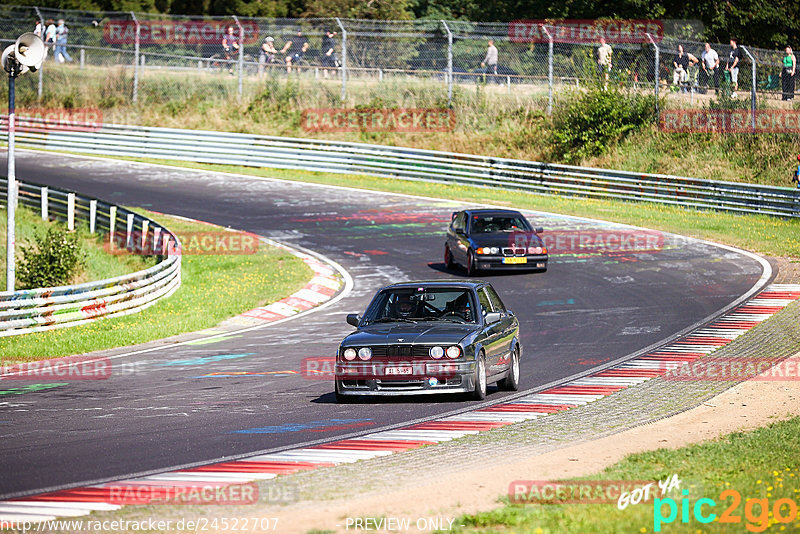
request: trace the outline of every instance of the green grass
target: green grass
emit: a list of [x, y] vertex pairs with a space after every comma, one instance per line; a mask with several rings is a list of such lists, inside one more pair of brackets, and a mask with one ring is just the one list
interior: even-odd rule
[[[692, 507], [702, 497], [710, 498], [718, 504], [713, 510], [704, 505], [703, 514], [714, 512], [718, 517], [733, 503], [732, 498], [720, 497], [722, 490], [737, 490], [742, 501], [734, 512], [741, 517], [741, 523], [723, 524], [716, 521], [705, 525], [697, 521], [690, 510], [688, 523], [681, 523], [681, 494], [676, 491], [671, 494], [678, 506], [678, 515], [672, 524], [663, 526], [661, 532], [746, 532], [747, 523], [759, 531], [761, 525], [768, 525], [769, 532], [783, 532], [770, 511], [778, 499], [787, 498], [800, 504], [800, 418], [794, 418], [751, 431], [733, 433], [717, 440], [675, 449], [663, 449], [630, 455], [595, 476], [583, 478], [594, 480], [665, 480], [675, 473], [682, 481], [681, 489], [689, 489], [688, 499]], [[654, 503], [642, 503], [619, 510], [615, 504], [587, 504], [575, 503], [558, 505], [524, 504], [506, 504], [488, 512], [463, 516], [455, 520], [454, 525], [465, 525], [454, 532], [513, 532], [519, 534], [637, 532], [654, 532]], [[746, 500], [755, 498], [768, 500], [770, 514], [765, 518], [761, 518], [759, 506], [753, 507], [751, 519], [745, 515]], [[784, 526], [786, 532], [796, 532], [800, 527], [800, 520]], [[663, 514], [668, 515], [668, 505], [663, 505]], [[521, 479], [534, 477], [521, 473]], [[783, 508], [783, 516], [789, 513]]]
[[[69, 283], [73, 284], [106, 279], [138, 271], [152, 266], [153, 262], [141, 256], [119, 256], [110, 254], [105, 251], [99, 235], [93, 235], [88, 232], [88, 227], [78, 226], [77, 231], [82, 248], [86, 255], [86, 266], [84, 270], [76, 275]], [[33, 242], [34, 236], [43, 235], [48, 227], [61, 223], [43, 221], [38, 214], [28, 209], [20, 207], [16, 212], [16, 222], [15, 227], [17, 246], [15, 257], [18, 263], [22, 256], [22, 247]], [[5, 210], [0, 210], [0, 272], [5, 273], [6, 265], [6, 239], [7, 215]], [[21, 289], [18, 279], [16, 289]], [[6, 290], [4, 282], [2, 290]]]
[[[180, 288], [170, 297], [139, 313], [123, 317], [106, 319], [71, 328], [59, 329], [47, 332], [0, 338], [0, 355], [11, 360], [25, 361], [76, 354], [137, 344], [181, 333], [195, 331], [214, 326], [222, 320], [258, 306], [273, 302], [298, 290], [310, 279], [313, 273], [300, 259], [283, 250], [260, 244], [258, 253], [250, 255], [184, 255], [182, 259], [182, 282]], [[221, 228], [186, 221], [137, 209], [175, 232], [210, 231]]]
[[572, 197], [533, 195], [526, 192], [420, 182], [355, 175], [344, 175], [181, 162], [180, 161], [139, 160], [185, 167], [238, 173], [296, 181], [328, 184], [473, 202], [488, 203], [592, 218], [628, 224], [710, 240], [773, 256], [800, 257], [800, 221], [757, 215], [739, 215], [723, 212], [705, 211], [635, 202], [585, 199]]

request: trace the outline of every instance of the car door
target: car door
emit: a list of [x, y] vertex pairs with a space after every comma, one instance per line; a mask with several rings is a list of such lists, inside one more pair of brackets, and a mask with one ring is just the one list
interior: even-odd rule
[[448, 234], [448, 243], [450, 247], [451, 254], [456, 262], [462, 265], [466, 265], [467, 252], [468, 248], [468, 240], [466, 234], [466, 230], [467, 214], [462, 211], [456, 215], [451, 224]]
[[492, 326], [494, 326], [498, 337], [497, 344], [498, 356], [497, 369], [493, 370], [495, 372], [501, 372], [508, 368], [510, 361], [510, 357], [514, 336], [516, 332], [514, 326], [515, 323], [513, 315], [509, 314], [505, 306], [497, 293], [491, 285], [487, 284], [483, 289], [487, 295], [493, 311], [501, 314], [501, 319]]
[[485, 315], [493, 311], [492, 305], [485, 288], [482, 287], [477, 290], [478, 296], [479, 304], [484, 321], [484, 331], [486, 335], [484, 343], [484, 350], [486, 357], [486, 362], [487, 375], [490, 376], [499, 372], [499, 361], [502, 356], [502, 336], [503, 330], [501, 326], [502, 320], [491, 324], [486, 324], [485, 319]]

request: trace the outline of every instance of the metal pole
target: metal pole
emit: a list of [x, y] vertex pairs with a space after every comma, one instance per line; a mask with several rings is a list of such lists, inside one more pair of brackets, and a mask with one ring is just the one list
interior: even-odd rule
[[757, 61], [745, 46], [741, 47], [750, 59], [752, 66], [751, 95], [751, 120], [752, 132], [755, 133], [756, 129], [756, 108], [757, 104], [756, 85], [756, 77]]
[[654, 76], [655, 82], [654, 90], [655, 102], [655, 106], [656, 116], [659, 112], [659, 104], [658, 100], [659, 96], [659, 89], [660, 81], [659, 76], [660, 52], [659, 48], [654, 40], [650, 34], [651, 33], [645, 33], [650, 42], [653, 46], [655, 51]]
[[238, 66], [238, 94], [240, 98], [243, 94], [243, 55], [244, 33], [244, 29], [237, 16], [233, 14], [233, 18], [238, 28], [239, 32]]
[[[39, 99], [41, 99], [43, 92], [43, 69], [39, 69], [38, 76], [38, 85], [37, 94]], [[38, 7], [34, 6], [38, 18], [39, 18], [42, 30], [42, 35], [38, 36], [44, 40], [44, 34], [46, 29], [44, 20]]]
[[140, 40], [140, 25], [133, 11], [130, 14], [135, 25], [135, 35], [134, 68], [133, 93], [132, 100], [135, 104], [138, 100], [139, 66]]
[[15, 160], [15, 79], [17, 67], [12, 65], [9, 75], [8, 140], [7, 165], [7, 245], [7, 258], [6, 283], [7, 291], [15, 291], [15, 219], [16, 197]]
[[346, 89], [347, 67], [347, 50], [346, 46], [347, 38], [347, 33], [340, 19], [337, 17], [335, 19], [342, 33], [342, 49], [341, 72], [342, 87], [341, 88], [341, 100], [343, 104], [346, 99]]
[[542, 29], [548, 37], [548, 101], [547, 114], [552, 115], [553, 93], [553, 37], [545, 25], [541, 25]]
[[453, 36], [447, 24], [443, 19], [441, 21], [447, 33], [448, 38], [447, 61], [447, 71], [446, 78], [448, 90], [448, 106], [452, 105], [452, 94], [453, 72], [453, 55], [452, 51], [453, 41]]

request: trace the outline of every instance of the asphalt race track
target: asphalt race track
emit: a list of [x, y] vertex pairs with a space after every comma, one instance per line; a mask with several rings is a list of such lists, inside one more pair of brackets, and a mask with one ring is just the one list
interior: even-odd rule
[[[103, 381], [75, 381], [45, 390], [15, 395], [0, 393], [0, 498], [199, 462], [365, 431], [468, 406], [470, 401], [427, 398], [371, 401], [342, 406], [334, 402], [331, 381], [309, 380], [297, 374], [219, 376], [212, 373], [299, 371], [303, 358], [333, 355], [340, 339], [353, 329], [344, 322], [346, 312], [362, 312], [373, 292], [386, 283], [414, 279], [439, 279], [464, 274], [442, 272], [443, 232], [457, 203], [294, 183], [22, 151], [17, 160], [18, 179], [72, 189], [119, 204], [187, 216], [248, 231], [314, 250], [340, 263], [354, 277], [355, 289], [335, 305], [304, 317], [209, 344], [177, 346], [113, 361], [138, 364], [136, 374], [116, 374]], [[521, 320], [524, 351], [521, 383], [524, 390], [548, 383], [636, 351], [664, 339], [727, 306], [757, 283], [763, 271], [756, 259], [700, 242], [664, 236], [657, 249], [638, 253], [587, 255], [574, 251], [554, 251], [548, 273], [486, 276]], [[529, 220], [547, 232], [619, 231], [615, 226], [550, 215], [532, 214]], [[0, 391], [33, 383], [17, 380], [4, 382]], [[491, 390], [487, 399], [498, 402], [505, 394]]]

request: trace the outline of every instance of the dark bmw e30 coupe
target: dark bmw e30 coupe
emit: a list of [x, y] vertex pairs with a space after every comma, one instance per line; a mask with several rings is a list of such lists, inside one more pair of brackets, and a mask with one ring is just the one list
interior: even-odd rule
[[542, 232], [542, 228], [533, 228], [523, 214], [516, 210], [496, 209], [473, 209], [454, 212], [447, 233], [444, 254], [445, 265], [449, 270], [460, 264], [466, 269], [468, 276], [473, 276], [481, 270], [533, 270], [543, 272], [547, 270], [548, 256], [547, 250], [538, 234]]
[[349, 314], [346, 321], [358, 329], [343, 340], [338, 350], [335, 368], [335, 390], [337, 401], [344, 402], [352, 396], [454, 393], [467, 393], [474, 399], [485, 399], [487, 384], [496, 382], [501, 390], [517, 390], [519, 386], [521, 348], [518, 319], [505, 306], [491, 285], [480, 280], [401, 282], [377, 291], [363, 316]]

